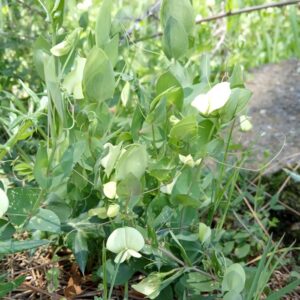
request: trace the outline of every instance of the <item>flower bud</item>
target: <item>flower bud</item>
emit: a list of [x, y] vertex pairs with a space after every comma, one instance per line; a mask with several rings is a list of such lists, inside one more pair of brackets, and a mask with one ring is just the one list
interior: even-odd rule
[[115, 199], [117, 196], [117, 192], [116, 194], [117, 188], [117, 183], [115, 181], [111, 181], [109, 182], [104, 184], [103, 187], [103, 192], [106, 197], [110, 199]]
[[117, 216], [118, 215], [120, 210], [120, 206], [117, 204], [112, 204], [111, 206], [110, 204], [107, 210], [107, 215], [109, 218], [113, 218]]

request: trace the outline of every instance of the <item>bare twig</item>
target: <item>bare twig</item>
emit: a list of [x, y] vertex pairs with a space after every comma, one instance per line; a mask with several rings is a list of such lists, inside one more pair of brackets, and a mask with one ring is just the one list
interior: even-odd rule
[[[246, 13], [263, 10], [268, 8], [281, 7], [292, 5], [300, 4], [300, 0], [291, 0], [289, 1], [285, 1], [260, 5], [248, 7], [239, 10], [231, 11], [226, 12], [212, 16], [205, 18], [200, 19], [195, 21], [196, 24], [201, 24], [207, 22], [209, 22], [228, 17], [230, 17]], [[143, 41], [150, 39], [156, 38], [162, 35], [164, 33], [160, 32], [158, 32], [154, 34], [153, 35], [138, 39], [133, 42], [135, 43]]]

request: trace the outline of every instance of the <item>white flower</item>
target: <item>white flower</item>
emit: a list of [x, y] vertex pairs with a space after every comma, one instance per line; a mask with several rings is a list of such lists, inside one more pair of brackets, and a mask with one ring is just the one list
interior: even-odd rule
[[112, 218], [116, 217], [119, 213], [120, 209], [120, 206], [117, 204], [113, 204], [109, 205], [109, 206], [107, 210], [107, 216], [111, 218]]
[[172, 192], [174, 186], [175, 186], [177, 179], [177, 177], [175, 177], [172, 182], [166, 185], [163, 185], [160, 187], [160, 191], [165, 194], [169, 194], [169, 196]]
[[69, 44], [68, 41], [65, 40], [54, 46], [50, 49], [51, 53], [55, 56], [59, 56], [58, 57], [66, 55], [71, 49], [72, 45]]
[[245, 115], [241, 115], [239, 119], [240, 121], [240, 125], [241, 131], [247, 132], [248, 131], [252, 130], [253, 126], [251, 122], [250, 123], [250, 119], [249, 117]]
[[111, 181], [109, 182], [104, 184], [103, 187], [103, 192], [106, 197], [110, 199], [115, 199], [117, 196], [117, 192], [116, 194], [117, 188], [117, 183], [115, 181]]
[[190, 155], [192, 154], [190, 154], [186, 156], [179, 154], [179, 158], [182, 163], [191, 167], [192, 167], [196, 166], [200, 164], [202, 159], [197, 159], [199, 160], [194, 161], [193, 157]]
[[205, 115], [208, 115], [217, 110], [223, 107], [227, 102], [228, 101], [231, 94], [230, 83], [228, 82], [223, 82], [218, 84], [217, 84], [210, 90], [205, 94], [201, 94], [196, 97], [192, 102], [191, 105], [196, 108], [199, 112]]
[[112, 252], [117, 254], [115, 259], [115, 263], [123, 263], [126, 259], [128, 260], [131, 256], [139, 258], [141, 257], [140, 250], [144, 247], [145, 243], [144, 239], [142, 235], [139, 231], [134, 228], [130, 227], [122, 227], [124, 228], [119, 228], [113, 231], [108, 238], [106, 246], [108, 250]]
[[0, 188], [0, 218], [5, 214], [8, 209], [9, 205], [9, 201], [7, 196], [5, 192]]

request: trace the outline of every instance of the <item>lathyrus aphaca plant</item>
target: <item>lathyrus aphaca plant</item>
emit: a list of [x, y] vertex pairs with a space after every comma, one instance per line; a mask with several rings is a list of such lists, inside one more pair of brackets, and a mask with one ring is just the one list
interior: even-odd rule
[[[189, 56], [195, 50], [194, 21], [193, 8], [189, 0], [163, 0], [161, 6], [162, 48], [164, 53], [159, 53], [162, 64], [154, 67], [149, 63], [147, 67], [152, 75], [152, 80], [141, 79], [128, 58], [132, 45], [120, 38], [123, 33], [114, 18], [115, 10], [113, 1], [105, 0], [101, 4], [94, 28], [67, 28], [69, 32], [61, 34], [64, 14], [64, 0], [56, 1], [46, 1], [43, 5], [52, 28], [51, 36], [39, 37], [34, 46], [34, 58], [36, 67], [47, 92], [47, 139], [40, 142], [33, 171], [36, 186], [9, 189], [7, 193], [10, 204], [6, 215], [0, 222], [15, 229], [32, 232], [33, 247], [49, 243], [53, 245], [68, 247], [72, 250], [82, 272], [94, 272], [109, 284], [128, 284], [129, 279], [136, 273], [145, 274], [145, 279], [133, 285], [134, 289], [152, 299], [165, 295], [170, 299], [200, 294], [225, 295], [225, 299], [241, 299], [245, 282], [245, 273], [242, 267], [223, 256], [219, 243], [222, 238], [223, 227], [231, 202], [230, 194], [238, 174], [237, 169], [225, 167], [235, 120], [244, 109], [252, 94], [244, 87], [241, 67], [235, 66], [231, 76], [225, 80], [211, 80], [208, 64], [204, 64], [197, 70], [189, 65]], [[6, 212], [6, 201], [1, 190], [1, 212]], [[7, 243], [19, 243], [11, 240], [12, 234], [7, 234]], [[217, 161], [221, 163], [211, 166], [207, 161]]]

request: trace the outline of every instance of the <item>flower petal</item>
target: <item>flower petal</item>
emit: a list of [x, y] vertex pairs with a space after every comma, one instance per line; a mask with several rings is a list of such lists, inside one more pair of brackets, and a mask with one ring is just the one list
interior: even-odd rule
[[127, 249], [126, 247], [125, 228], [118, 228], [112, 232], [108, 238], [106, 246], [108, 250], [114, 253], [119, 253]]
[[207, 94], [207, 95], [209, 99], [209, 107], [208, 114], [209, 114], [216, 110], [221, 108], [226, 104], [230, 97], [231, 91], [229, 82], [223, 82], [214, 86]]
[[140, 258], [142, 255], [136, 251], [131, 249], [128, 249], [128, 253], [131, 254], [129, 255], [137, 258]]
[[119, 213], [120, 209], [120, 206], [117, 204], [112, 204], [111, 206], [110, 204], [107, 210], [107, 216], [111, 218], [112, 218], [116, 217]]
[[111, 181], [103, 185], [103, 192], [106, 197], [110, 199], [112, 199], [116, 198], [117, 194], [116, 195], [117, 187], [117, 183], [115, 181]]
[[144, 247], [145, 243], [144, 239], [142, 235], [139, 231], [134, 228], [130, 227], [125, 227], [125, 233], [127, 249], [134, 250], [138, 252], [139, 251]]
[[208, 114], [210, 105], [209, 99], [207, 95], [205, 94], [200, 94], [192, 101], [191, 105], [196, 108], [199, 112], [205, 115]]

